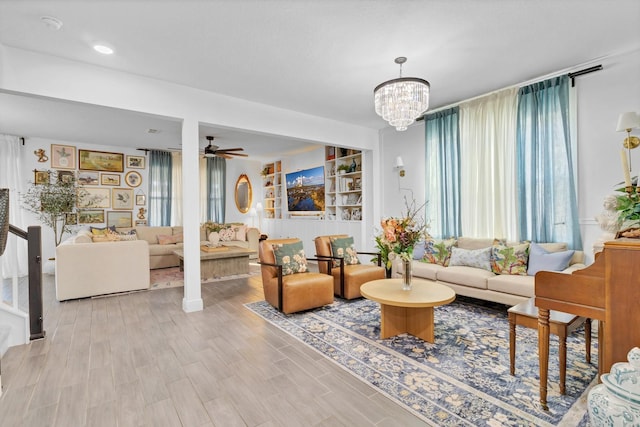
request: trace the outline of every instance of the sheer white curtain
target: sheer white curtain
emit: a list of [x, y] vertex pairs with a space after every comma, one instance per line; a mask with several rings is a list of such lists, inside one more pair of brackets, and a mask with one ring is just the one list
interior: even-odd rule
[[207, 175], [206, 158], [201, 157], [199, 161], [199, 167], [200, 177], [199, 181], [200, 185], [199, 192], [200, 196], [199, 198], [200, 202], [199, 207], [200, 219], [201, 223], [207, 222], [208, 212], [207, 213], [208, 204], [206, 201], [208, 197], [207, 192]]
[[[20, 204], [20, 194], [26, 192], [26, 184], [21, 180], [26, 176], [22, 173], [23, 153], [19, 137], [10, 135], [0, 134], [0, 188], [10, 188], [10, 223], [26, 231], [27, 225]], [[5, 252], [0, 258], [1, 264], [2, 279], [24, 276], [28, 273], [27, 245], [25, 240], [10, 233]]]
[[173, 226], [178, 226], [183, 225], [182, 204], [183, 195], [182, 184], [182, 154], [178, 152], [172, 152], [172, 185], [171, 192], [172, 196], [171, 213], [171, 222]]
[[516, 173], [515, 169], [517, 101], [518, 88], [511, 88], [461, 104], [460, 111], [461, 213], [461, 226], [464, 236], [475, 237], [485, 237], [489, 236], [517, 241], [517, 214]]

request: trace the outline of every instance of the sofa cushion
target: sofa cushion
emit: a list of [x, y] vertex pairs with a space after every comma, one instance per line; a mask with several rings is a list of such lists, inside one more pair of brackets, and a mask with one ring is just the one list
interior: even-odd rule
[[425, 246], [426, 242], [424, 241], [419, 241], [414, 245], [413, 252], [413, 259], [416, 260], [420, 260], [424, 257], [425, 251]]
[[495, 274], [486, 270], [478, 268], [465, 266], [450, 266], [437, 272], [437, 280], [481, 289], [487, 289], [487, 279], [495, 276]]
[[533, 276], [539, 271], [561, 271], [567, 268], [574, 254], [574, 250], [570, 250], [558, 252], [551, 252], [545, 249], [544, 245], [539, 245], [535, 243], [531, 243], [528, 268], [527, 271], [528, 275]]
[[433, 280], [437, 280], [437, 273], [442, 270], [448, 268], [438, 264], [428, 263], [416, 261], [417, 262], [412, 262], [412, 276], [417, 277]]
[[304, 253], [303, 244], [300, 240], [293, 243], [279, 243], [273, 245], [274, 253], [276, 264], [283, 266], [282, 271], [284, 276], [297, 273], [302, 273], [308, 271], [306, 257]]
[[532, 276], [512, 275], [497, 275], [499, 276], [494, 276], [487, 279], [487, 285], [489, 290], [526, 297], [531, 297], [535, 296], [535, 281]]
[[520, 245], [510, 246], [499, 245], [491, 247], [491, 259], [490, 257], [492, 271], [497, 274], [518, 275], [527, 275], [527, 266], [529, 254], [529, 243], [525, 243]]
[[160, 244], [149, 245], [149, 256], [160, 256], [173, 255], [173, 251], [178, 250], [183, 248], [183, 243], [176, 243], [178, 244], [166, 245], [158, 245]]
[[178, 243], [183, 242], [183, 235], [181, 234], [167, 235], [158, 234], [160, 235], [157, 235], [157, 243], [161, 245], [166, 245]]
[[[354, 265], [360, 263], [355, 246], [353, 237], [349, 237], [341, 238], [331, 237], [330, 241], [332, 256], [343, 258], [346, 265]], [[339, 266], [339, 263], [334, 262], [334, 266]]]
[[236, 227], [235, 232], [235, 240], [244, 241], [246, 241], [246, 236], [247, 226], [243, 224]]
[[445, 267], [449, 265], [451, 254], [451, 250], [456, 244], [456, 239], [450, 238], [451, 239], [439, 240], [426, 240], [424, 247], [424, 255], [421, 261], [423, 262], [437, 264], [445, 266]]
[[110, 231], [114, 231], [115, 233], [116, 229], [115, 226], [107, 227], [96, 227], [90, 226], [90, 230], [91, 234], [95, 236], [98, 235], [105, 235]]
[[172, 227], [166, 226], [153, 226], [151, 227], [137, 227], [136, 230], [139, 240], [145, 240], [151, 245], [158, 244], [157, 235], [172, 235], [173, 233]]
[[459, 237], [457, 240], [457, 247], [464, 249], [471, 250], [481, 249], [486, 248], [492, 246], [496, 243], [496, 239], [473, 238], [469, 237]]
[[451, 257], [449, 262], [449, 266], [466, 266], [480, 268], [484, 270], [491, 271], [490, 256], [492, 248], [488, 247], [480, 249], [469, 250], [456, 247], [453, 247]]

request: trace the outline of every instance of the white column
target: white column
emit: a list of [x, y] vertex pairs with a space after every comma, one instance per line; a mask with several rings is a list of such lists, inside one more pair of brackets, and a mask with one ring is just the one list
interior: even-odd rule
[[184, 256], [184, 295], [182, 307], [185, 312], [203, 311], [203, 301], [201, 297], [200, 264], [200, 251], [199, 194], [200, 183], [199, 168], [199, 134], [198, 121], [192, 118], [185, 118], [182, 125], [182, 160], [183, 202]]

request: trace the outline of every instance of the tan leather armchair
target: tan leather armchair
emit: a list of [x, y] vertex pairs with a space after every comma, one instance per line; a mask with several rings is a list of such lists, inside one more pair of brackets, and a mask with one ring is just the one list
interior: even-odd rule
[[[347, 235], [329, 235], [325, 236], [319, 236], [315, 238], [316, 255], [320, 261], [318, 263], [320, 273], [330, 274], [334, 280], [334, 294], [346, 299], [352, 299], [361, 297], [360, 286], [365, 283], [373, 280], [384, 279], [386, 275], [385, 269], [381, 265], [381, 254], [373, 252], [363, 252], [357, 251], [358, 255], [377, 255], [377, 265], [373, 264], [365, 264], [345, 265], [343, 258], [333, 256], [331, 246], [331, 238], [341, 238], [350, 237]], [[333, 262], [321, 262], [326, 259], [339, 261], [339, 266], [332, 268]]]
[[287, 314], [310, 309], [333, 303], [334, 299], [333, 292], [333, 280], [331, 276], [323, 273], [308, 272], [283, 275], [282, 265], [276, 264], [276, 258], [272, 244], [300, 242], [300, 239], [289, 239], [262, 240], [259, 245], [259, 256], [265, 300], [280, 311]]

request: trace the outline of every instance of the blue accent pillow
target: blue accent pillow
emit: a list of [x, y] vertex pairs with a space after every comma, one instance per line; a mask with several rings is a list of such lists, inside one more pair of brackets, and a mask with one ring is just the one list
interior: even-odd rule
[[530, 247], [527, 274], [530, 276], [534, 276], [539, 271], [561, 271], [567, 268], [571, 259], [574, 254], [575, 250], [570, 250], [558, 252], [550, 252], [546, 250], [541, 246], [535, 243], [531, 243]]
[[415, 260], [420, 260], [424, 257], [425, 251], [425, 242], [423, 241], [419, 241], [414, 245], [413, 252], [413, 257], [411, 257]]

